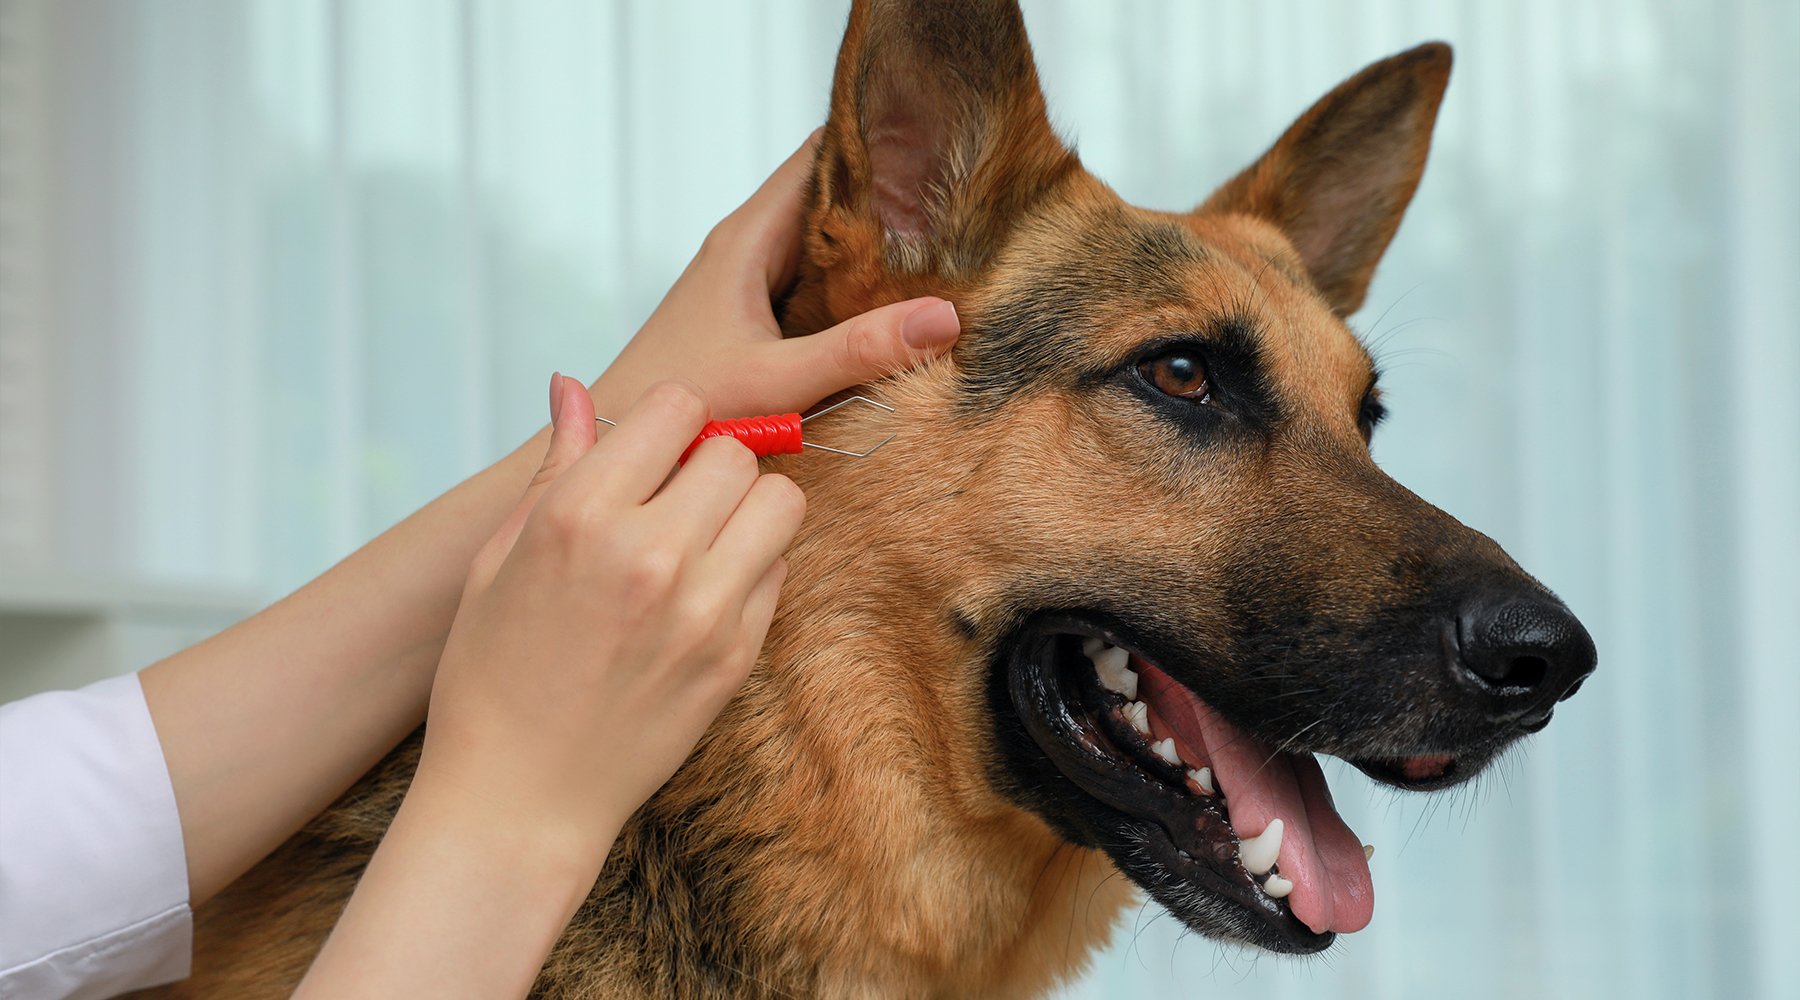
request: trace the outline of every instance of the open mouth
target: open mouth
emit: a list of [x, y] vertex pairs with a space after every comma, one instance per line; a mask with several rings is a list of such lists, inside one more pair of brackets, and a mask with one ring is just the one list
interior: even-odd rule
[[[1237, 725], [1146, 657], [1118, 630], [1073, 616], [1041, 616], [1026, 626], [1009, 648], [1008, 681], [1020, 721], [1057, 770], [1085, 796], [1090, 839], [1106, 849], [1125, 872], [1185, 921], [1202, 930], [1283, 952], [1308, 953], [1325, 949], [1338, 933], [1360, 930], [1372, 917], [1373, 891], [1366, 848], [1337, 813], [1318, 761], [1310, 751], [1265, 743]], [[1407, 789], [1433, 789], [1463, 780], [1466, 762], [1451, 754], [1429, 755], [1350, 761], [1376, 779]]]

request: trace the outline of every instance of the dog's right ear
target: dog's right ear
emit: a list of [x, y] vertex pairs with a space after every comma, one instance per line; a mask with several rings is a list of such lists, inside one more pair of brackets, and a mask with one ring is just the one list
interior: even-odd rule
[[1003, 243], [1010, 226], [1033, 201], [1079, 164], [1051, 129], [1017, 0], [855, 0], [837, 63], [829, 116], [814, 169], [807, 219], [807, 259], [830, 276], [829, 299], [859, 308], [903, 295], [930, 277], [940, 289], [977, 274]]

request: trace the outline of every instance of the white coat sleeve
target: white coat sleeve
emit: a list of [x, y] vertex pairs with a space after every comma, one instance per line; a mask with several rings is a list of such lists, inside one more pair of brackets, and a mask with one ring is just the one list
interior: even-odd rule
[[190, 968], [192, 935], [184, 844], [171, 780], [137, 676], [105, 680], [73, 692], [49, 692], [0, 706], [0, 998], [11, 1000], [102, 997], [185, 978]]

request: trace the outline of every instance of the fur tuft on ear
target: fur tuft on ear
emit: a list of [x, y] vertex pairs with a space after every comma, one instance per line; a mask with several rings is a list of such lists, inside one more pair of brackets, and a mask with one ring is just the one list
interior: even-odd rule
[[876, 270], [957, 280], [977, 272], [996, 252], [1016, 216], [1077, 163], [1050, 127], [1017, 0], [855, 0], [834, 77], [831, 110], [815, 168], [808, 223], [808, 256], [822, 266], [860, 268], [872, 279]]
[[1262, 158], [1219, 189], [1197, 211], [1204, 213], [1248, 213], [1275, 223], [1293, 243], [1320, 292], [1341, 317], [1361, 306], [1375, 268], [1395, 233], [1422, 175], [1438, 110], [1453, 66], [1451, 48], [1434, 41], [1377, 62], [1338, 86], [1297, 119]]

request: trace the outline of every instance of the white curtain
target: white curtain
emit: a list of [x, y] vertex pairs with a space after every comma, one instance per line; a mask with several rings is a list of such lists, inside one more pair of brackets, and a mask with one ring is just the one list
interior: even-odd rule
[[[1799, 985], [1800, 671], [1792, 635], [1800, 604], [1800, 8], [1789, 0], [1428, 3], [1419, 0], [1025, 4], [1053, 113], [1094, 171], [1140, 205], [1186, 208], [1242, 165], [1313, 99], [1366, 62], [1432, 37], [1455, 43], [1458, 63], [1424, 184], [1356, 326], [1380, 345], [1394, 417], [1378, 436], [1377, 457], [1406, 484], [1497, 539], [1573, 606], [1597, 637], [1602, 669], [1550, 728], [1475, 787], [1441, 798], [1394, 797], [1345, 772], [1331, 778], [1351, 825], [1376, 845], [1376, 923], [1319, 960], [1258, 958], [1188, 935], [1152, 905], [1134, 912], [1070, 997], [1786, 997]], [[646, 314], [709, 227], [820, 121], [846, 3], [439, 0], [0, 0], [0, 429], [0, 555], [13, 575], [37, 572], [249, 586], [271, 595], [304, 580], [537, 426], [550, 370], [595, 375]], [[105, 405], [76, 409], [62, 402], [79, 385], [100, 390]]]

